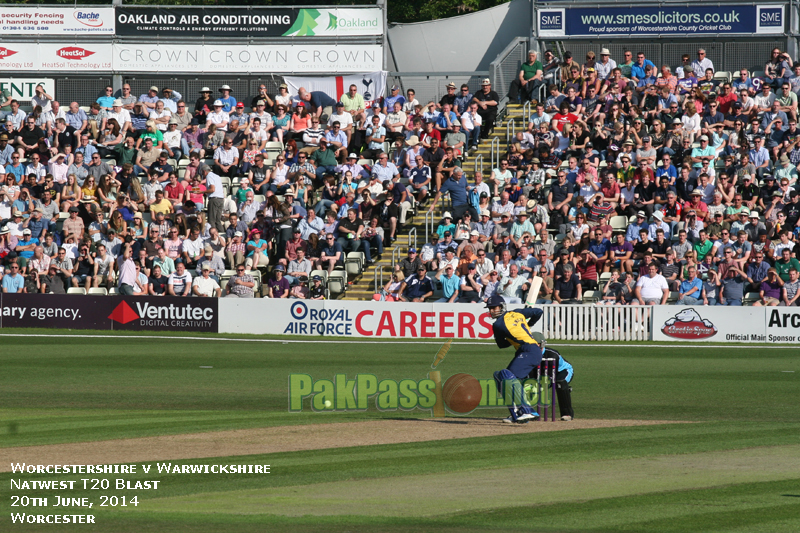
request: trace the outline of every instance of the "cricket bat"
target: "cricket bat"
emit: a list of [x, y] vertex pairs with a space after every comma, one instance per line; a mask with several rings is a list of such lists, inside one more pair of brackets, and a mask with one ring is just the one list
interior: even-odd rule
[[531, 306], [535, 305], [543, 280], [543, 278], [539, 276], [534, 276], [530, 281], [530, 287], [526, 297], [525, 306]]

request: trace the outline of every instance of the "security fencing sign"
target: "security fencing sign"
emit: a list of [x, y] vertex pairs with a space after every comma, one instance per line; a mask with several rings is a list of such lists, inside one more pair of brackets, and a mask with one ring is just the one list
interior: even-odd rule
[[683, 6], [664, 4], [645, 7], [560, 8], [547, 6], [539, 7], [537, 14], [537, 28], [539, 37], [575, 37], [667, 35], [674, 36], [719, 35], [746, 35], [783, 34], [785, 30], [784, 6], [779, 4], [765, 5], [740, 5], [736, 4]]

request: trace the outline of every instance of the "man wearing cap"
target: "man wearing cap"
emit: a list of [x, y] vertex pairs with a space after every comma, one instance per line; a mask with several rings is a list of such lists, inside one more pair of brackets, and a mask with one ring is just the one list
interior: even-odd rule
[[354, 127], [353, 126], [353, 116], [349, 113], [345, 111], [343, 102], [337, 102], [335, 106], [335, 112], [331, 114], [328, 120], [328, 124], [329, 128], [332, 128], [334, 123], [338, 122], [340, 131], [345, 134], [346, 138], [345, 146], [350, 146]]
[[426, 269], [424, 265], [420, 265], [415, 273], [407, 277], [403, 282], [400, 289], [400, 300], [407, 302], [422, 302], [433, 295], [433, 286], [430, 278], [426, 277]]
[[482, 117], [481, 138], [487, 140], [494, 127], [497, 114], [497, 107], [500, 99], [498, 94], [492, 89], [490, 79], [484, 78], [481, 84], [481, 90], [475, 93], [473, 99], [478, 105], [478, 114]]
[[390, 95], [385, 97], [383, 103], [384, 105], [383, 112], [388, 115], [390, 113], [394, 110], [394, 104], [398, 101], [401, 105], [401, 110], [406, 102], [406, 98], [400, 93], [400, 87], [396, 84], [391, 87], [390, 91]]
[[218, 130], [227, 131], [230, 120], [230, 116], [228, 112], [224, 111], [223, 107], [224, 105], [221, 99], [216, 99], [212, 105], [213, 109], [206, 117], [206, 124], [215, 124]]
[[201, 273], [193, 279], [191, 286], [192, 290], [192, 294], [196, 297], [215, 297], [219, 298], [221, 294], [221, 289], [218, 283], [211, 275], [211, 265], [208, 263], [204, 263], [201, 268]]
[[154, 86], [151, 86], [147, 93], [140, 95], [138, 102], [148, 109], [155, 109], [157, 103], [160, 99], [158, 93], [158, 87]]

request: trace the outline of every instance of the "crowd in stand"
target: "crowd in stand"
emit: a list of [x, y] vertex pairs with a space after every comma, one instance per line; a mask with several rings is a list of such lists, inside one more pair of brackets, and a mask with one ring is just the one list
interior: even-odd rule
[[388, 96], [369, 103], [353, 84], [337, 101], [325, 92], [301, 89], [292, 95], [285, 84], [273, 95], [263, 85], [256, 96], [239, 101], [226, 84], [215, 91], [204, 86], [193, 104], [173, 89], [153, 87], [137, 97], [126, 82], [117, 94], [109, 85], [94, 102], [72, 102], [64, 107], [39, 85], [26, 113], [17, 101], [4, 93], [0, 137], [0, 254], [3, 292], [66, 293], [71, 287], [89, 292], [105, 289], [125, 294], [252, 297], [264, 282], [262, 294], [272, 297], [322, 299], [326, 295], [324, 275], [311, 275], [314, 270], [330, 273], [343, 266], [347, 252], [361, 252], [369, 265], [394, 241], [414, 206], [432, 193], [462, 157], [492, 130], [499, 99], [487, 78], [474, 96], [465, 85], [458, 96], [452, 83], [440, 101], [421, 106], [411, 88], [403, 95], [395, 85]]
[[325, 298], [324, 278], [311, 273], [341, 268], [348, 252], [362, 252], [368, 264], [393, 243], [413, 209], [435, 210], [447, 197], [447, 210], [429, 241], [400, 261], [376, 300], [481, 302], [497, 292], [512, 304], [524, 301], [531, 276], [543, 277], [538, 303], [665, 304], [741, 305], [751, 299], [755, 305], [797, 305], [800, 286], [796, 244], [800, 230], [800, 198], [796, 166], [800, 161], [800, 132], [797, 128], [797, 95], [800, 90], [800, 66], [777, 48], [759, 77], [743, 69], [730, 77], [716, 70], [701, 48], [693, 61], [687, 54], [679, 66], [655, 65], [640, 52], [627, 51], [616, 60], [603, 48], [597, 57], [590, 51], [583, 63], [545, 51], [543, 61], [532, 51], [508, 93], [510, 101], [531, 102], [531, 113], [494, 170], [468, 176], [461, 167], [466, 156], [493, 130], [500, 98], [486, 78], [477, 92], [451, 83], [440, 100], [419, 104], [412, 89], [391, 88], [390, 94], [369, 106], [354, 84], [338, 100], [319, 90], [290, 93], [284, 84], [274, 96], [262, 87], [258, 95], [241, 103], [227, 86], [202, 90], [193, 105], [168, 87], [135, 97], [126, 83], [117, 96], [111, 87], [84, 112], [76, 101], [65, 110], [39, 86], [29, 114], [9, 100], [0, 140], [0, 162], [6, 170], [0, 200], [0, 255], [4, 264], [4, 292], [61, 292], [70, 287], [112, 287], [123, 293], [251, 297], [263, 281], [262, 293], [270, 297]]
[[800, 65], [776, 47], [762, 73], [755, 77], [745, 68], [731, 75], [718, 73], [702, 48], [694, 59], [684, 54], [680, 66], [656, 65], [642, 53], [626, 50], [616, 61], [605, 47], [598, 54], [589, 51], [581, 64], [568, 52], [560, 59], [547, 49], [542, 62], [532, 50], [508, 93], [509, 100], [532, 104], [526, 127], [515, 135], [499, 165], [484, 177], [480, 172], [465, 190], [478, 192], [470, 213], [456, 212], [457, 199], [430, 242], [401, 262], [397, 275], [384, 287], [382, 298], [412, 300], [431, 298], [437, 290], [428, 273], [441, 282], [442, 301], [483, 301], [496, 292], [512, 303], [524, 301], [532, 275], [544, 277], [537, 303], [665, 304], [797, 306], [800, 290], [797, 240], [800, 235], [800, 193], [796, 166], [800, 163], [800, 131], [797, 127], [797, 99], [800, 88]]

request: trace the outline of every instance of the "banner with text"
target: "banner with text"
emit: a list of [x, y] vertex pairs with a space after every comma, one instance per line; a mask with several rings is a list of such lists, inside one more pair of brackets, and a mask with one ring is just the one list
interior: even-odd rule
[[694, 36], [699, 34], [748, 35], [782, 34], [785, 30], [784, 6], [778, 4], [756, 5], [735, 4], [723, 5], [698, 5], [684, 6], [665, 4], [650, 7], [588, 8], [561, 8], [539, 7], [537, 14], [537, 28], [539, 37], [569, 37], [586, 36], [590, 37], [620, 35], [631, 36], [654, 35], [679, 35]]
[[10, 42], [0, 46], [0, 71], [30, 72], [34, 71], [109, 72], [186, 72], [190, 73], [231, 72], [239, 73], [258, 72], [278, 73], [315, 72], [321, 73], [374, 71], [382, 68], [383, 54], [381, 45], [333, 45], [321, 44], [255, 45], [228, 45], [102, 44], [84, 43], [79, 45], [50, 43]]
[[111, 47], [107, 44], [86, 43], [79, 45], [60, 43], [42, 42], [38, 43], [28, 42], [8, 42], [0, 47], [0, 71], [20, 71], [24, 72], [37, 71], [103, 72], [112, 71], [112, 60]]
[[234, 7], [222, 9], [195, 7], [162, 8], [155, 7], [119, 6], [116, 10], [117, 34], [121, 36], [198, 36], [202, 37], [217, 36], [241, 38], [264, 37], [310, 37], [381, 36], [384, 30], [382, 9], [373, 7], [333, 8], [298, 8]]
[[800, 342], [800, 309], [780, 307], [736, 307], [714, 306], [653, 306], [652, 325], [652, 339], [658, 341], [674, 341], [742, 342], [766, 344]]
[[114, 8], [87, 6], [82, 8], [64, 7], [22, 7], [6, 4], [0, 7], [0, 25], [3, 35], [37, 35], [41, 36], [70, 34], [79, 35], [114, 35]]
[[383, 57], [382, 47], [378, 45], [335, 45], [319, 44], [255, 45], [182, 45], [130, 44], [114, 43], [113, 48], [113, 70], [120, 72], [236, 72], [240, 73], [255, 72], [283, 73], [302, 72], [351, 72], [381, 70]]
[[[437, 338], [492, 339], [492, 320], [482, 305], [386, 302], [325, 300], [321, 301], [220, 299], [220, 333], [243, 334], [279, 334], [340, 336], [382, 338]], [[533, 329], [541, 332], [541, 320]]]
[[0, 91], [8, 91], [13, 99], [17, 99], [22, 104], [27, 105], [28, 101], [35, 95], [35, 87], [41, 83], [46, 93], [55, 98], [57, 98], [55, 94], [55, 80], [51, 78], [4, 78], [0, 77]]
[[0, 327], [84, 329], [111, 330], [139, 330], [217, 332], [219, 323], [218, 300], [209, 298], [145, 297], [123, 297], [29, 294], [3, 294], [0, 298]]

